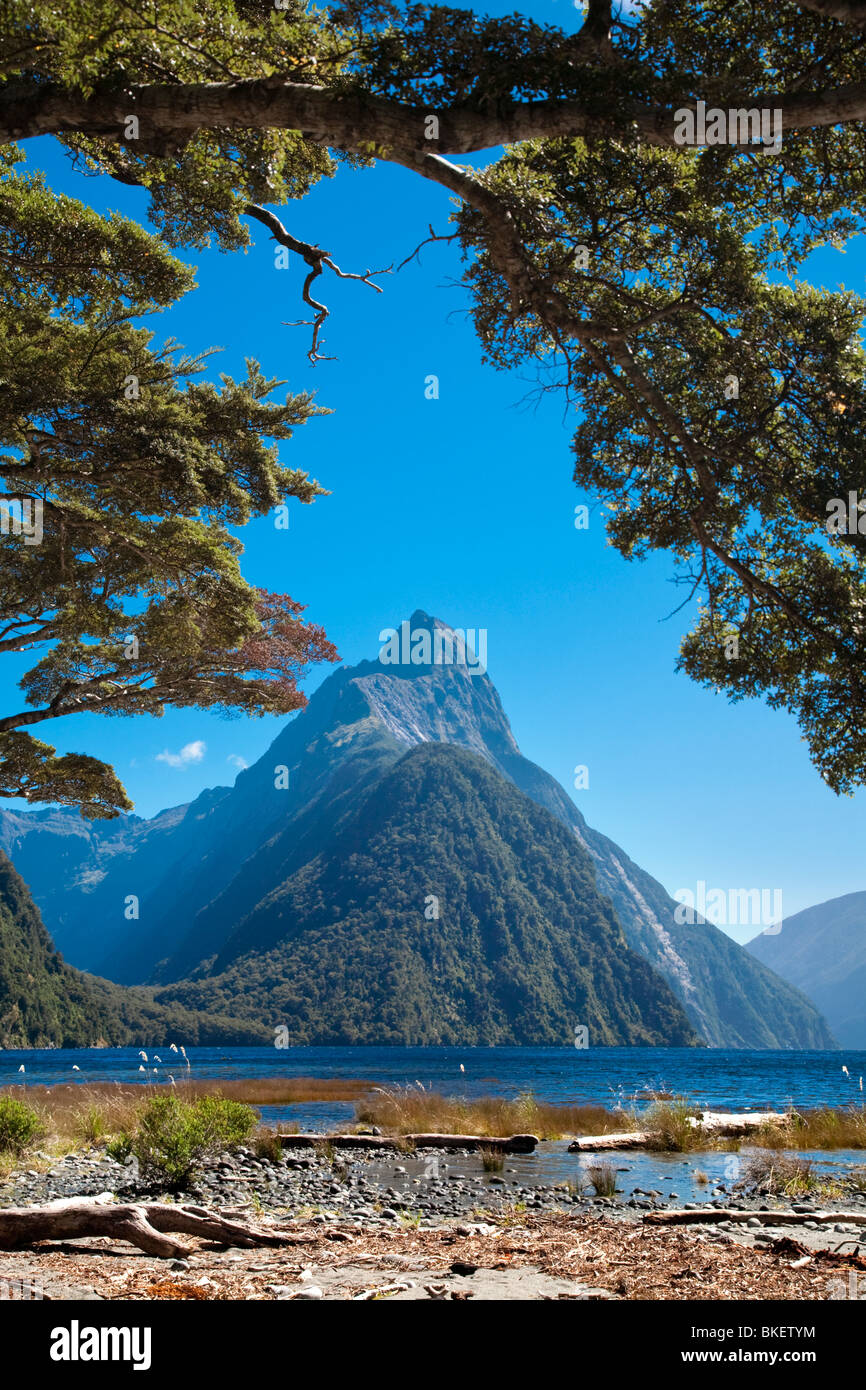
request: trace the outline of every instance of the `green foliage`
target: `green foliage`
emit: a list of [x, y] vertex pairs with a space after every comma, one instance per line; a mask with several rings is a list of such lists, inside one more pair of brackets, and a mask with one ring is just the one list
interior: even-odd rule
[[22, 1153], [43, 1135], [44, 1127], [38, 1114], [33, 1108], [22, 1101], [10, 1096], [0, 1096], [0, 1153], [11, 1153], [18, 1155]]
[[[490, 226], [477, 211], [461, 215], [463, 242], [480, 253], [470, 271], [478, 331], [489, 359], [504, 368], [534, 360], [567, 377], [567, 390], [584, 414], [574, 438], [575, 480], [607, 506], [610, 541], [630, 560], [660, 549], [674, 552], [691, 593], [703, 592], [694, 628], [683, 642], [680, 664], [691, 676], [738, 699], [758, 695], [797, 714], [817, 766], [835, 791], [851, 790], [866, 767], [866, 732], [851, 712], [864, 707], [866, 536], [827, 533], [828, 503], [865, 484], [866, 359], [860, 342], [866, 301], [853, 294], [771, 282], [785, 262], [779, 245], [758, 239], [755, 215], [742, 191], [725, 206], [711, 206], [706, 172], [695, 152], [631, 149], [615, 142], [553, 141], [527, 144], [509, 153], [487, 178], [515, 213], [536, 279], [547, 286], [555, 311], [514, 313]], [[565, 323], [584, 326], [581, 344], [569, 343]], [[575, 269], [575, 251], [588, 250], [587, 268]], [[594, 351], [579, 351], [597, 336]]]
[[[298, 81], [334, 80], [343, 67], [341, 51], [352, 44], [298, 0], [282, 0], [279, 8], [265, 0], [209, 0], [204, 6], [189, 0], [144, 0], [132, 10], [111, 0], [70, 0], [61, 9], [45, 1], [13, 0], [5, 5], [0, 51], [2, 69], [76, 88], [88, 95], [135, 81], [170, 85], [251, 78], [261, 82], [283, 72]], [[139, 182], [151, 191], [152, 217], [168, 245], [206, 246], [213, 237], [224, 250], [247, 246], [250, 237], [238, 217], [246, 201], [276, 203], [303, 196], [322, 177], [332, 173], [335, 165], [326, 151], [294, 131], [207, 129], [184, 141], [144, 124], [136, 138], [125, 138], [121, 129], [108, 142], [69, 134], [63, 141], [88, 168], [106, 171], [126, 182]]]
[[[819, 773], [837, 793], [866, 780], [866, 533], [827, 532], [829, 502], [865, 492], [863, 302], [854, 293], [823, 293], [795, 279], [810, 250], [843, 244], [866, 229], [866, 129], [860, 99], [866, 36], [854, 13], [831, 17], [795, 0], [758, 8], [748, 0], [649, 0], [631, 7], [591, 5], [577, 34], [516, 14], [493, 18], [446, 6], [350, 0], [324, 11], [290, 0], [280, 9], [264, 0], [146, 0], [130, 15], [109, 0], [10, 0], [0, 41], [0, 94], [17, 111], [9, 129], [53, 129], [83, 165], [148, 188], [153, 218], [168, 245], [242, 247], [249, 242], [241, 217], [249, 201], [280, 206], [334, 170], [329, 145], [349, 160], [390, 159], [426, 174], [462, 200], [455, 214], [483, 354], [497, 366], [537, 368], [542, 389], [559, 389], [584, 415], [574, 439], [575, 480], [608, 506], [610, 540], [630, 560], [661, 549], [672, 556], [696, 611], [678, 663], [694, 679], [738, 699], [759, 697], [797, 717]], [[782, 109], [787, 123], [780, 148], [770, 156], [747, 143], [664, 149], [675, 110], [699, 100], [723, 110]], [[73, 116], [51, 122], [52, 99], [113, 103], [119, 92], [165, 99], [133, 136], [112, 117], [85, 136]], [[87, 349], [78, 320], [55, 324], [56, 341], [15, 344], [39, 378]], [[210, 560], [232, 600], [217, 644], [235, 650], [256, 618], [224, 539], [223, 569]], [[534, 135], [480, 171], [446, 165], [443, 153], [498, 146], [511, 128]], [[36, 678], [33, 694], [57, 692], [92, 657], [73, 645]], [[142, 289], [155, 305], [167, 303], [183, 277], [160, 250]], [[82, 214], [90, 295], [105, 299], [99, 221]], [[77, 771], [97, 814], [122, 804], [119, 788], [87, 765]], [[105, 686], [114, 630], [97, 603], [95, 674]], [[174, 388], [151, 361], [162, 422], [173, 444]], [[423, 112], [463, 130], [452, 146], [424, 143]], [[159, 536], [202, 557], [196, 523]], [[48, 749], [29, 751], [58, 788], [74, 769], [56, 766]], [[147, 338], [127, 325], [122, 355], [152, 353]], [[22, 749], [14, 748], [24, 786], [44, 795]], [[202, 111], [196, 128], [172, 128], [173, 109]], [[134, 250], [136, 232], [112, 231], [119, 250]], [[38, 285], [47, 261], [29, 262], [24, 258]], [[231, 104], [240, 82], [249, 105]], [[252, 381], [236, 389], [260, 401]]]
[[132, 1155], [133, 1137], [129, 1132], [122, 1132], [109, 1139], [105, 1146], [106, 1154], [119, 1163], [123, 1163]]
[[172, 1095], [151, 1097], [144, 1107], [129, 1149], [137, 1159], [143, 1176], [172, 1188], [180, 1187], [187, 1181], [204, 1158], [218, 1154], [240, 1143], [250, 1135], [258, 1122], [258, 1116], [252, 1108], [235, 1101], [208, 1096], [187, 1103]]
[[0, 185], [0, 451], [3, 496], [27, 499], [44, 510], [39, 544], [27, 544], [12, 530], [0, 537], [0, 652], [41, 652], [39, 662], [19, 681], [28, 709], [0, 718], [0, 794], [80, 806], [90, 816], [111, 816], [131, 805], [112, 770], [87, 754], [56, 756], [53, 748], [17, 726], [70, 713], [161, 714], [165, 706], [230, 707], [249, 714], [286, 713], [305, 703], [296, 679], [309, 662], [337, 656], [320, 629], [301, 621], [302, 604], [250, 587], [239, 571], [240, 542], [229, 531], [292, 497], [308, 504], [322, 489], [305, 474], [280, 464], [277, 442], [290, 439], [294, 428], [320, 412], [307, 393], [272, 400], [277, 383], [249, 360], [245, 380], [198, 381], [205, 359], [186, 356], [170, 343], [156, 350], [151, 332], [132, 321], [168, 306], [193, 284], [191, 273], [139, 226], [115, 215], [106, 218], [14, 171], [15, 153], [9, 151]]

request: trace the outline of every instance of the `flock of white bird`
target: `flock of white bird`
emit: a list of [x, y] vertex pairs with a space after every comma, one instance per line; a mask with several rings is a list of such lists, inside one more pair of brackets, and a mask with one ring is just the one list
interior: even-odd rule
[[[170, 1050], [182, 1057], [188, 1069], [190, 1070], [191, 1064], [183, 1045], [179, 1046], [172, 1042], [169, 1046]], [[147, 1074], [147, 1068], [144, 1064], [149, 1062], [148, 1055], [144, 1050], [140, 1050], [138, 1054], [143, 1061], [138, 1069], [140, 1073]], [[24, 1063], [18, 1067], [18, 1074], [26, 1074], [26, 1069]], [[152, 1061], [162, 1065], [162, 1059], [154, 1053]], [[80, 1072], [80, 1067], [74, 1063], [70, 1069], [74, 1072]], [[174, 1076], [169, 1073], [168, 1080], [172, 1085], [176, 1084]], [[154, 1066], [152, 1070], [152, 1075], [158, 1075], [158, 1067]]]

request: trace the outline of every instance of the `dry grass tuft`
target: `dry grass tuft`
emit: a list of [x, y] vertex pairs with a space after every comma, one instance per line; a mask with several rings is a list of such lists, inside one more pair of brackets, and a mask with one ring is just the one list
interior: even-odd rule
[[585, 1168], [586, 1177], [594, 1188], [597, 1196], [602, 1197], [611, 1197], [615, 1194], [617, 1177], [615, 1167], [611, 1164], [604, 1162]]
[[811, 1194], [831, 1198], [842, 1197], [849, 1185], [838, 1179], [816, 1173], [810, 1160], [778, 1152], [762, 1150], [748, 1156], [745, 1163], [743, 1176], [737, 1186], [765, 1194], [791, 1198]]
[[458, 1133], [497, 1137], [518, 1133], [534, 1133], [541, 1138], [552, 1139], [578, 1134], [597, 1134], [635, 1128], [634, 1117], [622, 1111], [610, 1111], [599, 1105], [562, 1105], [540, 1102], [529, 1092], [510, 1100], [497, 1097], [482, 1097], [470, 1100], [429, 1091], [416, 1086], [377, 1088], [355, 1108], [358, 1124], [374, 1124], [390, 1135], [424, 1132]]
[[754, 1141], [765, 1149], [791, 1149], [814, 1150], [853, 1149], [866, 1148], [866, 1106], [836, 1108], [822, 1107], [794, 1112], [790, 1124], [784, 1127], [766, 1126], [755, 1132]]
[[[103, 1082], [65, 1083], [49, 1086], [13, 1086], [0, 1089], [0, 1096], [8, 1095], [22, 1100], [36, 1111], [45, 1126], [48, 1147], [74, 1149], [82, 1144], [99, 1145], [114, 1136], [132, 1131], [143, 1107], [150, 1098], [170, 1093], [189, 1103], [205, 1096], [237, 1101], [251, 1105], [287, 1104], [329, 1100], [356, 1101], [371, 1089], [373, 1083], [361, 1080], [317, 1080], [313, 1078], [273, 1078], [234, 1080], [194, 1080], [180, 1078], [173, 1084]], [[282, 1132], [290, 1132], [297, 1126], [281, 1125]]]

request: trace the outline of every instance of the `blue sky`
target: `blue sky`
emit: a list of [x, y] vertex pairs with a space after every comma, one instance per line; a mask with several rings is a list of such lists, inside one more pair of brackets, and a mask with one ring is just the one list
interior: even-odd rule
[[[665, 558], [629, 565], [607, 546], [598, 511], [585, 532], [574, 528], [574, 507], [585, 499], [572, 484], [569, 442], [577, 417], [563, 418], [562, 400], [526, 401], [532, 381], [481, 366], [454, 247], [425, 247], [420, 262], [382, 279], [382, 295], [354, 282], [318, 281], [332, 310], [325, 348], [339, 359], [312, 367], [305, 356], [310, 330], [283, 325], [300, 316], [301, 266], [275, 270], [273, 242], [256, 224], [248, 254], [195, 253], [199, 288], [155, 323], [158, 338], [176, 336], [189, 350], [221, 346], [208, 372], [243, 373], [243, 358], [253, 356], [294, 390], [310, 387], [335, 414], [310, 422], [283, 449], [283, 459], [317, 477], [333, 494], [308, 507], [293, 504], [288, 532], [263, 519], [244, 529], [245, 574], [251, 582], [288, 593], [308, 605], [307, 617], [323, 624], [348, 664], [375, 654], [379, 632], [421, 607], [456, 626], [488, 629], [488, 664], [522, 750], [564, 782], [592, 824], [609, 835], [668, 887], [781, 888], [786, 913], [866, 885], [861, 865], [866, 796], [838, 799], [820, 782], [793, 721], [754, 702], [734, 705], [673, 673], [678, 644], [691, 610], [666, 617], [683, 598]], [[87, 751], [114, 763], [142, 815], [189, 800], [205, 787], [234, 780], [239, 759], [250, 764], [266, 749], [281, 720], [226, 719], [214, 712], [169, 711], [163, 719], [66, 718], [36, 731], [63, 750]], [[398, 262], [434, 227], [445, 232], [450, 203], [444, 192], [401, 170], [383, 167], [368, 171], [345, 170], [281, 213], [294, 234], [329, 247], [340, 266], [357, 271]], [[53, 142], [28, 143], [29, 164], [49, 170], [52, 187], [143, 219], [146, 197], [105, 179], [82, 179]], [[863, 291], [863, 245], [814, 258], [812, 279]], [[536, 16], [565, 21], [564, 3], [534, 6]], [[3, 670], [5, 707], [20, 703], [10, 671]], [[589, 789], [574, 791], [573, 768], [588, 765]], [[174, 767], [169, 760], [190, 744], [201, 756]], [[425, 377], [439, 376], [440, 399], [425, 400]], [[310, 690], [328, 673], [320, 667], [307, 683]]]

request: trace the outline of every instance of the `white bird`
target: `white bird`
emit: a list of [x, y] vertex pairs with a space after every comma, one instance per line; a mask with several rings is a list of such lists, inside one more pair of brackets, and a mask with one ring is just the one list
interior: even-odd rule
[[463, 1064], [459, 1064], [459, 1068], [462, 1074], [463, 1073], [465, 1072], [465, 1068]]
[[158, 1068], [154, 1067], [152, 1070], [154, 1075], [155, 1077], [158, 1073]]
[[159, 1058], [155, 1053], [154, 1060], [154, 1061], [160, 1063], [161, 1065], [161, 1058]]
[[170, 1074], [169, 1074], [169, 1080], [172, 1085], [176, 1085], [174, 1076]]
[[171, 1045], [170, 1043], [170, 1048], [173, 1052], [177, 1053], [178, 1049], [176, 1044], [172, 1043]]
[[138, 1055], [145, 1061], [148, 1060], [146, 1052], [142, 1050], [140, 1050]]
[[80, 1067], [78, 1065], [74, 1064], [73, 1063], [72, 1070], [76, 1071], [80, 1071]]
[[141, 1073], [145, 1072], [145, 1067], [141, 1064], [138, 1070]]
[[19, 1073], [24, 1073], [25, 1071], [25, 1067], [22, 1063], [22, 1065], [20, 1065], [18, 1069]]
[[842, 1067], [842, 1071], [846, 1076], [850, 1075], [847, 1067], [843, 1063]]

